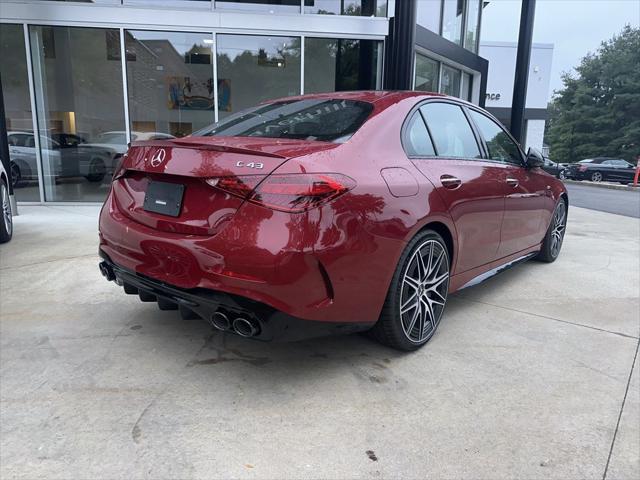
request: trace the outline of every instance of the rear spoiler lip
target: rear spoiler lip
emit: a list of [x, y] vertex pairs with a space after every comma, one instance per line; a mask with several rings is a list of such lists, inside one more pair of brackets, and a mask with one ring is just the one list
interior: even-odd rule
[[162, 147], [189, 147], [201, 150], [208, 150], [225, 152], [249, 155], [282, 159], [290, 158], [283, 155], [273, 153], [221, 144], [200, 143], [192, 141], [182, 141], [179, 139], [174, 140], [157, 140], [132, 142], [131, 147], [147, 147], [151, 146]]

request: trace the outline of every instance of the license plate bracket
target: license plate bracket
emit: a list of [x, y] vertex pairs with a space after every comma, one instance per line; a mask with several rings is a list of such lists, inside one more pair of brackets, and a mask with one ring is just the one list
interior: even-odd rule
[[147, 211], [174, 217], [178, 217], [180, 214], [185, 187], [184, 185], [174, 183], [155, 181], [150, 181], [146, 190], [143, 208]]

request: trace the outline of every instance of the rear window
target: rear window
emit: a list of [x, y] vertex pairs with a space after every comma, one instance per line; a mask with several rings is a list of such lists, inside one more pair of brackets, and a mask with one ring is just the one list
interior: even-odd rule
[[225, 118], [211, 126], [194, 133], [193, 136], [230, 136], [253, 137], [280, 138], [323, 141], [339, 143], [345, 142], [359, 129], [369, 116], [373, 108], [372, 104], [366, 102], [340, 99], [306, 99], [302, 100], [280, 102], [251, 108]]

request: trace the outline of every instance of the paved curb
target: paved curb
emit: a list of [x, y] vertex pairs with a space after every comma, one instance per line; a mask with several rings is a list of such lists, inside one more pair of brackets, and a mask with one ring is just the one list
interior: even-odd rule
[[579, 181], [566, 179], [562, 181], [567, 184], [573, 184], [593, 187], [597, 188], [601, 188], [617, 190], [634, 191], [640, 192], [640, 186], [636, 187], [630, 185], [626, 185], [606, 183], [599, 182], [599, 183], [588, 181]]

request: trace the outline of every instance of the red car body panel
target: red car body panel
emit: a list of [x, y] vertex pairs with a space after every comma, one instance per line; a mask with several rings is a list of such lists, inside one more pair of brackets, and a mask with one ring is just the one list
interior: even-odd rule
[[[186, 289], [201, 288], [243, 296], [303, 320], [374, 323], [378, 319], [395, 269], [407, 242], [421, 229], [430, 224], [449, 233], [452, 252], [451, 293], [479, 276], [522, 255], [539, 250], [557, 200], [565, 191], [562, 183], [539, 169], [530, 170], [482, 160], [409, 159], [402, 146], [401, 133], [405, 118], [419, 101], [440, 97], [416, 92], [351, 92], [306, 96], [300, 98], [343, 98], [373, 102], [373, 111], [359, 130], [345, 143], [246, 137], [192, 137], [170, 141], [134, 143], [122, 166], [128, 174], [115, 180], [100, 216], [100, 248], [117, 265], [172, 286]], [[355, 187], [327, 204], [299, 213], [282, 212], [246, 201], [205, 184], [204, 178], [254, 174], [240, 165], [258, 161], [265, 166], [259, 174], [338, 173], [355, 180]], [[170, 217], [145, 211], [142, 205], [148, 182], [155, 179], [187, 185], [179, 217]], [[444, 187], [440, 178], [451, 174], [462, 180], [462, 185], [454, 190]], [[154, 167], [149, 160], [162, 147], [167, 153], [161, 164]], [[506, 185], [506, 177], [518, 179], [518, 186]]]

